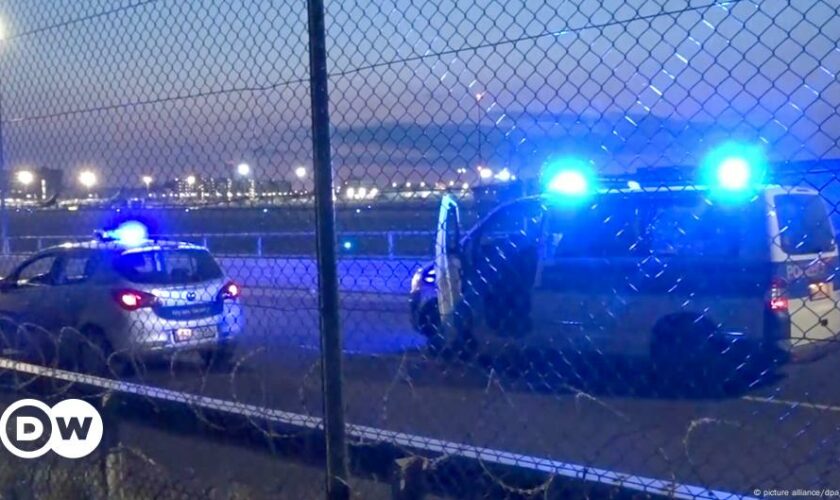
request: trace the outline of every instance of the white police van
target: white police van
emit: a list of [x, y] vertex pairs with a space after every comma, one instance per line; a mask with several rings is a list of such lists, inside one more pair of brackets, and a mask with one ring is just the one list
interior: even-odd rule
[[[747, 355], [768, 354], [778, 360], [810, 358], [832, 346], [840, 329], [836, 237], [823, 200], [815, 189], [775, 186], [748, 186], [742, 171], [731, 185], [704, 187], [693, 186], [643, 187], [589, 191], [587, 176], [564, 170], [548, 185], [553, 193], [523, 198], [497, 208], [462, 239], [458, 226], [458, 204], [446, 196], [441, 208], [434, 266], [416, 281], [418, 302], [423, 288], [433, 286], [441, 327], [422, 331], [433, 331], [449, 343], [468, 339], [480, 349], [548, 347], [564, 352], [641, 357], [654, 360], [659, 367], [703, 363], [738, 352]], [[721, 180], [731, 181], [728, 169], [744, 167], [723, 162]]]

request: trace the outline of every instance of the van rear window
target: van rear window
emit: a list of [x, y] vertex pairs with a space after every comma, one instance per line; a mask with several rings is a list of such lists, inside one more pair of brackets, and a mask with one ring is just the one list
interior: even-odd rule
[[127, 280], [139, 284], [174, 285], [194, 283], [219, 279], [223, 276], [221, 269], [211, 255], [206, 250], [188, 249], [175, 249], [171, 250], [152, 250], [122, 254], [116, 259], [115, 266], [117, 272]]
[[833, 230], [823, 202], [819, 196], [811, 194], [785, 194], [775, 196], [775, 203], [780, 232], [780, 243], [784, 252], [790, 255], [801, 255], [833, 251], [835, 247]]

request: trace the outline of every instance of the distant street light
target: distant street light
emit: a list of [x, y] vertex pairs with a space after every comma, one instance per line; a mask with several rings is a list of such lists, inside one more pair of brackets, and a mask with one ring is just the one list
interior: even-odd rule
[[16, 178], [17, 182], [24, 186], [30, 186], [35, 180], [35, 176], [33, 172], [28, 170], [21, 170], [16, 173]]
[[299, 179], [302, 179], [306, 177], [307, 171], [305, 167], [303, 166], [298, 166], [294, 171], [295, 176]]
[[479, 166], [478, 168], [478, 172], [481, 179], [488, 179], [492, 177], [493, 177], [493, 173], [492, 169]]
[[186, 182], [188, 186], [194, 186], [196, 183], [196, 178], [194, 175], [190, 175], [186, 178]]
[[149, 189], [153, 181], [152, 177], [148, 175], [144, 175], [141, 180], [146, 187], [148, 189]]
[[496, 179], [502, 182], [506, 182], [511, 181], [513, 177], [511, 173], [507, 168], [503, 168], [502, 170], [498, 172], [495, 176]]
[[90, 189], [96, 185], [98, 181], [97, 176], [93, 171], [89, 170], [84, 170], [78, 175], [78, 180], [81, 185], [87, 189]]
[[251, 169], [250, 164], [242, 162], [244, 163], [239, 163], [236, 167], [236, 171], [238, 175], [245, 177], [249, 176], [251, 173]]

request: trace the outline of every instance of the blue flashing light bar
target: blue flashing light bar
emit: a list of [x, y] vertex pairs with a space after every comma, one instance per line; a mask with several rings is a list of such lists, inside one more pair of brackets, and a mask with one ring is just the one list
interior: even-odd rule
[[564, 157], [547, 162], [543, 170], [543, 190], [548, 193], [557, 195], [567, 198], [579, 198], [584, 197], [594, 192], [596, 188], [596, 184], [592, 169], [589, 163], [582, 159], [573, 157]]
[[748, 197], [763, 184], [768, 170], [767, 163], [761, 148], [755, 145], [736, 142], [727, 142], [715, 148], [708, 153], [701, 165], [702, 183], [708, 186], [713, 194], [720, 198], [736, 200]]
[[138, 246], [148, 241], [148, 231], [145, 225], [137, 221], [129, 221], [121, 224], [116, 228], [112, 230], [104, 232], [104, 236], [108, 239], [117, 241], [127, 246]]

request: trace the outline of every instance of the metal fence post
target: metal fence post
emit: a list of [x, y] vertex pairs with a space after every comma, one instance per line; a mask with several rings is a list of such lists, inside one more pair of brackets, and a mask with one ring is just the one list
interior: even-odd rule
[[333, 178], [330, 145], [330, 126], [325, 25], [325, 12], [323, 0], [307, 0], [308, 20], [313, 155], [314, 191], [316, 210], [316, 237], [319, 284], [319, 306], [325, 438], [326, 444], [326, 477], [327, 499], [349, 498], [342, 388], [342, 358], [339, 319], [338, 287], [336, 253], [335, 217], [333, 197]]
[[8, 227], [8, 217], [6, 204], [6, 200], [9, 183], [9, 175], [6, 168], [5, 152], [4, 148], [3, 119], [3, 110], [2, 95], [0, 95], [0, 230], [1, 250], [3, 255], [9, 254]]

